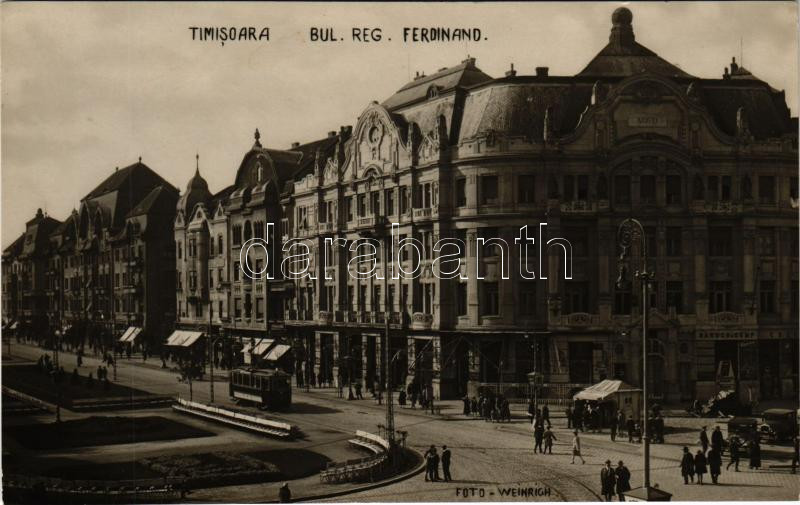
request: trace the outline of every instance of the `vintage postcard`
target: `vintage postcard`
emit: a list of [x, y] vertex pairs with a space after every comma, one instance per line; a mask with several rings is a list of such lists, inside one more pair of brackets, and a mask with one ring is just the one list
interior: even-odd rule
[[424, 3], [8, 2], [0, 5], [2, 173], [2, 500], [12, 504], [242, 503], [265, 502], [789, 501], [798, 498], [799, 247], [798, 188], [798, 3], [768, 2], [504, 2]]

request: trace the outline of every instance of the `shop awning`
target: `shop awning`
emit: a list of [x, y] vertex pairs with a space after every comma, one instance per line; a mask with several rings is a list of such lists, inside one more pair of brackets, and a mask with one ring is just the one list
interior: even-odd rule
[[143, 328], [130, 326], [127, 329], [120, 338], [119, 342], [129, 343], [133, 343], [138, 336], [141, 332]]
[[272, 345], [274, 343], [274, 339], [267, 339], [263, 338], [255, 341], [255, 346], [250, 342], [246, 342], [242, 350], [243, 354], [251, 354], [252, 349], [252, 355], [259, 356], [263, 356]]
[[291, 347], [288, 345], [280, 344], [272, 348], [269, 352], [265, 358], [265, 360], [270, 361], [277, 361], [287, 352], [288, 352]]
[[573, 400], [602, 401], [611, 396], [618, 393], [633, 392], [640, 392], [641, 390], [630, 385], [620, 380], [604, 380], [599, 383], [590, 386], [574, 395]]
[[196, 343], [204, 333], [199, 331], [177, 330], [176, 329], [168, 339], [165, 345], [175, 347], [189, 347]]

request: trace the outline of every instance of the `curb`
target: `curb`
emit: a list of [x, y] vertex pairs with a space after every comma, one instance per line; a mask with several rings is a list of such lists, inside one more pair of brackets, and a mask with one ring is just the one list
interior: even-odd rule
[[[315, 495], [292, 498], [291, 503], [297, 503], [308, 502], [317, 500], [321, 500], [375, 489], [393, 484], [410, 478], [423, 472], [425, 468], [425, 460], [419, 452], [413, 449], [407, 448], [406, 450], [412, 452], [420, 458], [420, 464], [414, 468], [402, 474], [397, 475], [386, 480], [368, 484], [358, 487], [349, 489], [329, 492]], [[276, 501], [269, 501], [265, 503], [279, 503]]]

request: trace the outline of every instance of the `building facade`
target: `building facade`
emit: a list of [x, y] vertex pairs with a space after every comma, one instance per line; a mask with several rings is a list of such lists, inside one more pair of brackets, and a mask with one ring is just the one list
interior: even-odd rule
[[[544, 66], [528, 77], [512, 69], [498, 79], [481, 72], [472, 58], [429, 76], [420, 75], [382, 103], [368, 104], [337, 155], [322, 153], [312, 169], [297, 172], [291, 190], [282, 195], [283, 239], [300, 239], [312, 254], [311, 275], [298, 279], [286, 300], [284, 328], [304, 350], [305, 375], [324, 382], [362, 381], [368, 389], [389, 375], [393, 386], [417, 381], [443, 399], [475, 394], [480, 386], [527, 396], [531, 371], [543, 374], [543, 394], [564, 397], [577, 388], [614, 376], [641, 385], [641, 287], [634, 277], [616, 286], [619, 252], [617, 228], [624, 219], [635, 216], [643, 223], [650, 267], [656, 273], [649, 292], [648, 380], [654, 397], [669, 401], [705, 398], [727, 385], [725, 371], [730, 367], [741, 395], [754, 398], [796, 397], [798, 390], [798, 302], [797, 119], [791, 117], [783, 95], [733, 61], [720, 78], [693, 77], [635, 41], [629, 9], [614, 11], [609, 42], [576, 76], [551, 76]], [[356, 278], [351, 259], [368, 251], [390, 251], [392, 222], [398, 239], [418, 239], [420, 257], [407, 248], [396, 256], [375, 252], [374, 272], [417, 271], [415, 278]], [[433, 244], [453, 237], [466, 243], [459, 278], [443, 279]], [[569, 246], [548, 248], [526, 259], [536, 279], [523, 280], [517, 236], [526, 224], [537, 241], [564, 238]], [[630, 273], [639, 268], [638, 246], [626, 261]], [[565, 279], [564, 250], [571, 254], [572, 279]], [[480, 239], [503, 238], [509, 247], [478, 243]], [[374, 249], [350, 248], [366, 241], [383, 247]]]
[[26, 337], [51, 343], [56, 336], [69, 346], [109, 350], [130, 327], [138, 330], [136, 343], [155, 351], [175, 323], [174, 296], [175, 263], [172, 225], [179, 191], [140, 161], [130, 166], [116, 170], [80, 201], [80, 206], [63, 223], [45, 216], [40, 212], [27, 224], [21, 252], [16, 242], [3, 252], [4, 279], [4, 299], [10, 294], [9, 304], [4, 304], [4, 320], [17, 322], [19, 329]]

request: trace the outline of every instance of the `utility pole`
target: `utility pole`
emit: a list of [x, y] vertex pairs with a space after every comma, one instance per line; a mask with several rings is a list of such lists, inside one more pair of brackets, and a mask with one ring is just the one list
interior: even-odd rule
[[641, 256], [641, 269], [637, 269], [634, 275], [641, 281], [642, 309], [642, 371], [641, 376], [643, 396], [642, 403], [642, 416], [644, 460], [644, 489], [648, 497], [650, 492], [650, 454], [648, 420], [649, 415], [648, 406], [648, 384], [647, 367], [648, 341], [647, 337], [649, 304], [649, 284], [655, 273], [648, 270], [647, 259], [647, 241], [643, 225], [636, 219], [628, 218], [619, 225], [618, 232], [618, 240], [622, 250], [618, 260], [618, 271], [617, 286], [621, 286], [625, 279], [626, 268], [624, 263], [625, 257], [634, 240], [639, 240]]
[[213, 403], [215, 399], [214, 394], [214, 342], [211, 335], [212, 327], [212, 321], [213, 305], [210, 300], [210, 292], [209, 294], [209, 315], [207, 331], [207, 337], [209, 344], [209, 369], [210, 371], [209, 376], [210, 384], [210, 402]]
[[385, 337], [385, 343], [386, 369], [384, 373], [386, 386], [386, 428], [389, 439], [390, 448], [394, 451], [395, 445], [395, 428], [393, 406], [392, 375], [392, 364], [396, 355], [390, 359], [390, 312], [388, 304], [388, 285], [390, 280], [388, 274], [389, 253], [388, 240], [384, 242], [384, 277], [385, 281], [384, 292], [384, 303], [385, 323], [384, 327]]

